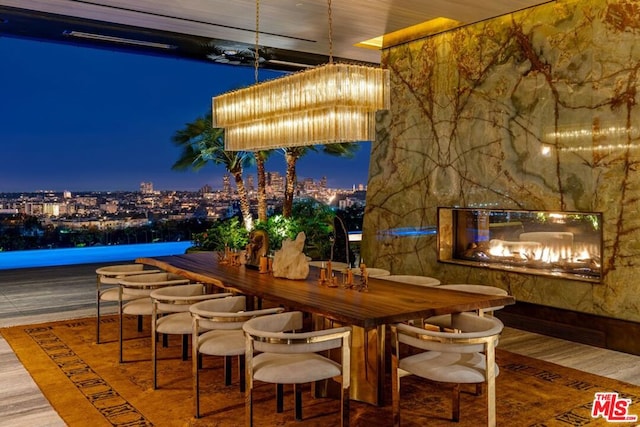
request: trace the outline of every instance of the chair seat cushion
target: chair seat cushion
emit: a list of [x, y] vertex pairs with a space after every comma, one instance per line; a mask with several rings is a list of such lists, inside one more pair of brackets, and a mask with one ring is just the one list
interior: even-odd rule
[[245, 352], [245, 341], [244, 332], [241, 330], [211, 330], [199, 336], [198, 342], [199, 344], [198, 351], [204, 354], [218, 356], [226, 356], [243, 355]]
[[151, 315], [153, 307], [152, 305], [151, 298], [139, 298], [127, 303], [123, 307], [123, 313], [131, 315]]
[[193, 330], [191, 312], [181, 312], [179, 313], [174, 313], [157, 318], [156, 329], [157, 332], [165, 334], [191, 334]]
[[284, 384], [301, 384], [335, 377], [341, 375], [341, 369], [340, 364], [315, 353], [288, 354], [276, 353], [261, 353], [253, 358], [254, 378], [260, 381], [271, 383]]
[[[484, 354], [478, 353], [443, 353], [435, 351], [427, 351], [400, 360], [399, 364], [399, 368], [410, 373], [433, 381], [451, 383], [480, 383], [485, 381], [486, 361]], [[498, 374], [498, 367], [496, 363], [495, 367], [496, 377]]]

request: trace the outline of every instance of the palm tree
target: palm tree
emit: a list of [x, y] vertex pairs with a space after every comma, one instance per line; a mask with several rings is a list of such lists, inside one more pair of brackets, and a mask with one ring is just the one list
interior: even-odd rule
[[294, 193], [296, 180], [296, 164], [299, 158], [311, 151], [316, 151], [315, 147], [311, 146], [299, 146], [295, 147], [289, 147], [283, 148], [285, 154], [286, 168], [285, 189], [283, 207], [283, 218], [290, 218], [292, 214]]
[[172, 165], [172, 170], [199, 170], [209, 162], [222, 165], [233, 175], [240, 200], [241, 211], [245, 228], [249, 230], [253, 228], [253, 219], [251, 215], [249, 202], [243, 178], [243, 169], [251, 165], [254, 158], [252, 153], [243, 151], [232, 152], [224, 150], [224, 129], [212, 128], [212, 113], [208, 112], [205, 116], [199, 117], [174, 134], [172, 141], [183, 148], [182, 156]]
[[[299, 158], [305, 155], [311, 151], [319, 151], [315, 146], [299, 146], [297, 147], [289, 147], [283, 148], [285, 154], [286, 166], [286, 172], [285, 191], [283, 207], [283, 217], [287, 218], [291, 217], [292, 213], [296, 179], [296, 164]], [[345, 143], [336, 143], [323, 145], [321, 151], [326, 154], [338, 157], [352, 158], [359, 147], [357, 143], [347, 142]]]
[[266, 184], [266, 176], [265, 163], [267, 159], [273, 151], [271, 150], [264, 150], [262, 151], [258, 151], [254, 153], [257, 172], [257, 191], [258, 213], [258, 221], [265, 222], [268, 220], [267, 215], [267, 207]]

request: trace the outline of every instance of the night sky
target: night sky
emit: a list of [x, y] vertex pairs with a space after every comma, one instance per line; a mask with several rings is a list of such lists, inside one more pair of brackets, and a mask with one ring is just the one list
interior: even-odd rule
[[[182, 151], [171, 142], [172, 135], [186, 124], [210, 110], [212, 96], [254, 83], [254, 68], [204, 63], [181, 59], [135, 54], [4, 37], [0, 37], [0, 168], [0, 192], [23, 192], [43, 190], [64, 191], [104, 191], [137, 190], [141, 182], [152, 182], [157, 190], [197, 190], [206, 184], [221, 189], [224, 167], [211, 165], [197, 172], [180, 172], [170, 170]], [[349, 188], [353, 185], [366, 184], [369, 164], [370, 143], [363, 143], [354, 159], [337, 159], [326, 155], [312, 154], [298, 160], [297, 169], [299, 179], [306, 177], [317, 179], [327, 175], [329, 187]], [[267, 171], [285, 172], [284, 156], [277, 154], [267, 163]], [[260, 81], [276, 77], [279, 73], [260, 70]]]

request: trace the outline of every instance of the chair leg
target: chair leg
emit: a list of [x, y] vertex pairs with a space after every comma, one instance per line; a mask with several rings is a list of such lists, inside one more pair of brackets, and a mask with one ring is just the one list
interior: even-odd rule
[[190, 335], [186, 334], [182, 334], [182, 360], [184, 361], [188, 360], [188, 356], [189, 342]]
[[348, 427], [350, 422], [350, 392], [348, 388], [341, 387], [341, 427]]
[[245, 377], [246, 379], [245, 372], [245, 356], [241, 354], [238, 358], [239, 370], [239, 375], [240, 391], [243, 392], [245, 391]]
[[202, 361], [203, 357], [199, 350], [198, 320], [194, 319], [192, 323], [192, 347], [191, 345], [192, 353], [192, 370], [193, 386], [194, 402], [195, 418], [199, 418], [200, 416], [199, 382], [199, 371], [202, 367]]
[[231, 385], [232, 381], [232, 356], [224, 356], [224, 372], [225, 386], [227, 386]]
[[119, 362], [123, 364], [123, 306], [121, 298], [119, 301]]
[[252, 386], [250, 383], [245, 392], [245, 427], [253, 427], [253, 411]]
[[398, 371], [398, 358], [394, 352], [391, 357], [392, 363], [391, 380], [392, 378], [392, 425], [395, 427], [400, 427], [400, 375]]
[[143, 330], [143, 317], [142, 315], [138, 315], [137, 318], [137, 330], [138, 332], [142, 332]]
[[192, 357], [192, 366], [193, 382], [194, 396], [195, 414], [195, 418], [200, 418], [200, 411], [199, 388], [199, 369], [201, 366], [201, 362], [202, 358], [200, 353], [196, 355], [197, 350], [194, 350], [194, 357]]
[[302, 390], [300, 386], [294, 383], [293, 388], [294, 386], [295, 412], [295, 420], [298, 421], [302, 421], [303, 416], [302, 415]]
[[100, 292], [99, 287], [97, 291], [96, 302], [96, 343], [100, 345]]
[[276, 384], [276, 412], [278, 413], [282, 413], [283, 411], [283, 384]]
[[152, 364], [153, 386], [153, 390], [157, 389], [157, 333], [155, 329], [155, 324], [156, 320], [155, 315], [152, 320], [152, 359]]
[[460, 417], [460, 384], [455, 384], [452, 389], [452, 419], [454, 422], [458, 422]]

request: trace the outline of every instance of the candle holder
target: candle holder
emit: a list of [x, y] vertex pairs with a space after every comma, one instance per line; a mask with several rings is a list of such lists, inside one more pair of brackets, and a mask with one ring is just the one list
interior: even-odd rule
[[350, 267], [347, 267], [344, 271], [342, 277], [342, 287], [345, 289], [349, 289], [353, 288], [354, 283], [353, 282], [353, 273]]
[[327, 271], [324, 262], [323, 262], [320, 269], [319, 276], [319, 284], [322, 285], [326, 285], [327, 281]]
[[358, 291], [363, 292], [368, 292], [368, 272], [364, 263], [361, 263], [360, 266], [361, 275], [360, 282], [358, 289]]
[[259, 260], [259, 273], [264, 274], [269, 272], [268, 264], [268, 260], [266, 256], [261, 256]]

